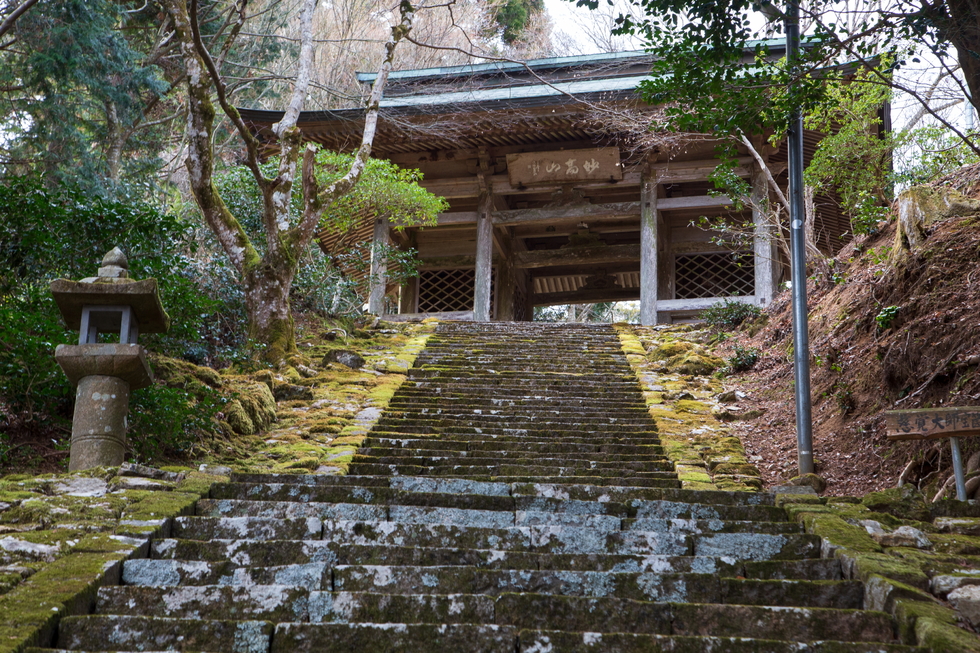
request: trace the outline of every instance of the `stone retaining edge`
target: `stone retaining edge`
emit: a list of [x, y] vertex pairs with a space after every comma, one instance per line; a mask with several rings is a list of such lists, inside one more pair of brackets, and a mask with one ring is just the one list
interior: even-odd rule
[[821, 537], [821, 553], [824, 558], [832, 557], [840, 560], [844, 578], [862, 581], [865, 587], [864, 609], [881, 611], [891, 614], [896, 620], [899, 638], [903, 644], [925, 647], [937, 653], [980, 653], [980, 638], [957, 626], [957, 612], [925, 591], [919, 578], [920, 570], [912, 568], [903, 569], [898, 558], [884, 554], [884, 549], [873, 540], [863, 528], [853, 525], [835, 513], [825, 498], [809, 495], [776, 494], [776, 505], [783, 507], [791, 518], [804, 525], [806, 532]]

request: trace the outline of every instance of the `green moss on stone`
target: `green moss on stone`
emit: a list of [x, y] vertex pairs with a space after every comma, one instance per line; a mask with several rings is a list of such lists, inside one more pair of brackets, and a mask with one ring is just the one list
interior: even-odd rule
[[201, 496], [195, 493], [175, 492], [156, 492], [128, 507], [123, 514], [123, 518], [127, 520], [145, 521], [193, 514], [194, 505]]
[[905, 485], [900, 488], [892, 488], [877, 492], [868, 493], [862, 500], [862, 504], [868, 507], [871, 511], [886, 513], [902, 519], [908, 519], [920, 521], [931, 521], [931, 514], [922, 494], [912, 485]]
[[681, 374], [701, 376], [708, 376], [723, 365], [724, 361], [720, 358], [706, 354], [693, 351], [689, 351], [672, 357], [666, 361], [665, 365], [670, 372]]
[[187, 473], [185, 477], [177, 486], [176, 491], [184, 493], [195, 494], [201, 497], [207, 496], [212, 485], [217, 482], [226, 482], [229, 480], [227, 476], [220, 476], [193, 471]]
[[805, 524], [807, 532], [815, 534], [828, 541], [831, 545], [855, 552], [874, 553], [882, 552], [882, 548], [872, 539], [865, 529], [850, 524], [834, 514], [815, 512], [802, 512], [795, 517]]
[[77, 553], [60, 558], [32, 576], [0, 598], [0, 653], [12, 653], [31, 645], [45, 645], [50, 642], [58, 619], [65, 614], [86, 614], [94, 602], [95, 594], [105, 578], [106, 572], [126, 556], [120, 553]]
[[866, 553], [853, 556], [853, 568], [855, 576], [866, 582], [870, 578], [875, 575], [890, 579], [924, 591], [929, 590], [929, 577], [915, 564], [896, 556], [885, 553], [878, 554], [872, 553]]

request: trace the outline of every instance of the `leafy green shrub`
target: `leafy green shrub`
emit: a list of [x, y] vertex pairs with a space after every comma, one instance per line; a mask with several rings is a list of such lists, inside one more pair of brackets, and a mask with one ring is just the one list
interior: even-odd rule
[[877, 325], [882, 331], [889, 329], [892, 325], [900, 310], [899, 306], [892, 305], [892, 306], [883, 307], [875, 319]]
[[702, 311], [698, 316], [700, 320], [717, 329], [731, 329], [736, 328], [746, 321], [758, 318], [762, 314], [762, 310], [754, 304], [749, 304], [726, 298], [723, 302], [718, 303]]
[[745, 347], [737, 343], [734, 346], [733, 355], [727, 359], [727, 364], [724, 369], [730, 373], [736, 373], [748, 371], [754, 367], [758, 361], [760, 356], [760, 352], [757, 348]]
[[47, 416], [69, 417], [72, 395], [72, 387], [54, 359], [56, 345], [77, 342], [77, 335], [65, 330], [61, 322], [59, 312], [50, 294], [34, 286], [20, 296], [1, 298], [0, 305], [0, 395], [12, 411], [24, 414], [30, 420], [36, 417], [43, 420]]
[[[68, 419], [71, 413], [72, 388], [53, 358], [56, 345], [77, 342], [78, 334], [65, 328], [47, 286], [56, 277], [75, 279], [94, 276], [104, 254], [117, 245], [128, 255], [133, 278], [155, 277], [159, 283], [162, 302], [172, 319], [171, 333], [141, 336], [142, 343], [159, 352], [182, 355], [191, 347], [216, 347], [225, 337], [221, 329], [240, 334], [240, 326], [227, 324], [229, 301], [212, 290], [219, 284], [208, 283], [192, 253], [194, 249], [193, 226], [181, 217], [166, 213], [138, 200], [121, 201], [89, 195], [76, 186], [46, 187], [39, 179], [8, 178], [0, 187], [0, 283], [0, 403], [29, 422]], [[182, 423], [184, 411], [201, 411], [195, 402], [181, 404], [178, 395], [163, 396], [151, 388], [148, 399], [137, 400], [135, 420], [165, 430], [171, 422]], [[174, 442], [173, 451], [183, 446], [174, 432], [161, 432], [162, 442]]]
[[170, 458], [189, 456], [195, 446], [215, 430], [214, 418], [228, 400], [210, 388], [199, 389], [197, 397], [186, 389], [168, 387], [159, 383], [149, 387], [136, 391], [131, 395], [128, 436], [128, 443], [136, 460], [148, 461], [166, 456]]

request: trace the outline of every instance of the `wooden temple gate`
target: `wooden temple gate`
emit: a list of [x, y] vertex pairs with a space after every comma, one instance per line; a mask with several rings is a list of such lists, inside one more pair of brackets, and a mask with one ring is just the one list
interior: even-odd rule
[[[418, 250], [422, 275], [396, 289], [385, 282], [383, 261], [373, 264], [369, 308], [374, 313], [448, 314], [479, 320], [532, 320], [534, 306], [640, 300], [642, 324], [684, 320], [725, 297], [766, 306], [784, 270], [764, 215], [749, 208], [734, 210], [731, 199], [713, 194], [709, 176], [716, 168], [715, 142], [702, 136], [675, 134], [652, 145], [625, 122], [655, 123], [659, 113], [638, 99], [634, 90], [650, 68], [649, 54], [632, 52], [533, 61], [527, 64], [489, 64], [391, 73], [373, 155], [424, 172], [423, 187], [449, 200], [450, 209], [439, 216], [437, 226], [392, 230], [382, 218], [371, 229], [375, 241]], [[335, 150], [348, 151], [359, 144], [362, 110], [304, 112], [299, 123], [305, 137]], [[753, 246], [737, 249], [720, 234], [691, 225], [701, 216], [722, 217], [754, 226]], [[755, 159], [744, 151], [735, 173], [750, 181], [756, 200], [766, 196], [766, 182]], [[823, 211], [817, 227], [834, 250], [848, 226], [833, 209]], [[242, 109], [242, 116], [271, 144], [271, 128], [281, 113]], [[786, 147], [760, 147], [778, 184], [785, 185]], [[812, 152], [819, 135], [807, 134], [807, 151]], [[361, 82], [372, 82], [375, 75], [361, 74]]]

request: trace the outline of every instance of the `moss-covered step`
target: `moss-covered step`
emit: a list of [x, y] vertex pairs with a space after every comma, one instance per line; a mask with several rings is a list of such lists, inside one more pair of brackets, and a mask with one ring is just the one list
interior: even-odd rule
[[253, 653], [269, 650], [274, 625], [270, 622], [222, 620], [176, 619], [136, 616], [95, 615], [80, 617], [69, 617], [62, 620], [59, 628], [58, 647], [83, 651], [115, 650], [144, 650], [147, 642], [152, 642], [157, 649], [168, 650], [207, 651], [211, 653]]
[[347, 623], [368, 622], [453, 623], [494, 623], [494, 598], [484, 595], [394, 595], [374, 593], [354, 593], [322, 591], [278, 585], [250, 586], [156, 587], [118, 587], [102, 588], [97, 598], [96, 611], [109, 614], [197, 619], [214, 619], [227, 618], [272, 620], [278, 622]]
[[819, 607], [841, 609], [862, 609], [863, 584], [853, 581], [762, 580], [718, 577], [712, 574], [632, 572], [617, 572], [484, 569], [469, 567], [420, 567], [373, 565], [341, 565], [333, 568], [333, 590], [340, 591], [381, 592], [399, 594], [439, 593], [443, 594], [464, 593], [497, 595], [505, 593], [532, 593], [599, 598], [606, 597], [643, 601], [734, 604], [791, 607]]
[[[492, 440], [484, 431], [473, 428], [455, 429], [439, 427], [431, 430], [417, 429], [398, 431], [379, 429], [372, 431], [372, 436], [378, 438], [439, 439], [483, 443], [519, 443], [527, 441], [544, 444], [553, 443], [559, 446], [566, 443], [600, 446], [605, 445], [660, 445], [661, 441], [655, 430], [637, 433], [599, 432], [576, 429], [565, 429], [560, 431], [527, 429], [497, 429]], [[372, 439], [368, 438], [365, 442], [369, 447]]]
[[516, 631], [510, 628], [491, 625], [454, 624], [446, 625], [402, 623], [362, 624], [318, 624], [288, 623], [277, 626], [270, 653], [314, 653], [335, 652], [382, 653], [420, 651], [479, 651], [483, 653], [514, 653], [516, 641]]
[[[508, 449], [495, 449], [488, 447], [483, 449], [467, 450], [416, 448], [384, 446], [371, 441], [370, 446], [358, 448], [357, 456], [371, 457], [373, 462], [391, 463], [393, 459], [425, 459], [455, 457], [473, 459], [513, 460], [519, 462], [527, 460], [531, 452], [516, 446]], [[609, 462], [668, 462], [666, 456], [648, 449], [644, 451], [638, 447], [633, 447], [639, 451], [628, 453], [612, 453], [599, 451], [596, 445], [587, 450], [582, 449], [562, 451], [539, 450], [533, 453], [541, 454], [533, 459], [577, 460], [587, 462], [593, 460]]]
[[862, 642], [855, 643], [832, 640], [802, 644], [795, 642], [770, 639], [657, 635], [622, 633], [541, 631], [525, 630], [519, 632], [517, 653], [538, 653], [542, 651], [574, 651], [578, 653], [602, 653], [610, 650], [619, 653], [648, 653], [652, 651], [678, 653], [716, 653], [720, 651], [727, 653], [926, 653], [926, 650], [895, 643], [876, 643], [872, 645]]
[[809, 608], [790, 610], [768, 606], [729, 605], [685, 603], [658, 603], [610, 598], [577, 597], [527, 593], [501, 595], [495, 602], [496, 623], [523, 629], [573, 631], [585, 629], [591, 623], [600, 623], [606, 632], [620, 632], [770, 639], [806, 642], [824, 640], [830, 637], [847, 641], [882, 642], [896, 642], [892, 618], [887, 614], [864, 611]]
[[565, 467], [580, 467], [585, 468], [612, 467], [622, 470], [651, 471], [673, 471], [673, 464], [662, 456], [647, 454], [632, 454], [624, 455], [597, 453], [587, 457], [577, 453], [541, 454], [530, 458], [527, 453], [518, 451], [502, 452], [489, 451], [459, 452], [454, 455], [450, 455], [443, 451], [393, 449], [389, 450], [377, 447], [359, 449], [352, 460], [353, 464], [361, 463], [436, 466], [443, 464], [448, 461], [465, 463], [469, 465], [493, 465], [503, 463], [510, 465], [535, 466], [551, 465]]

